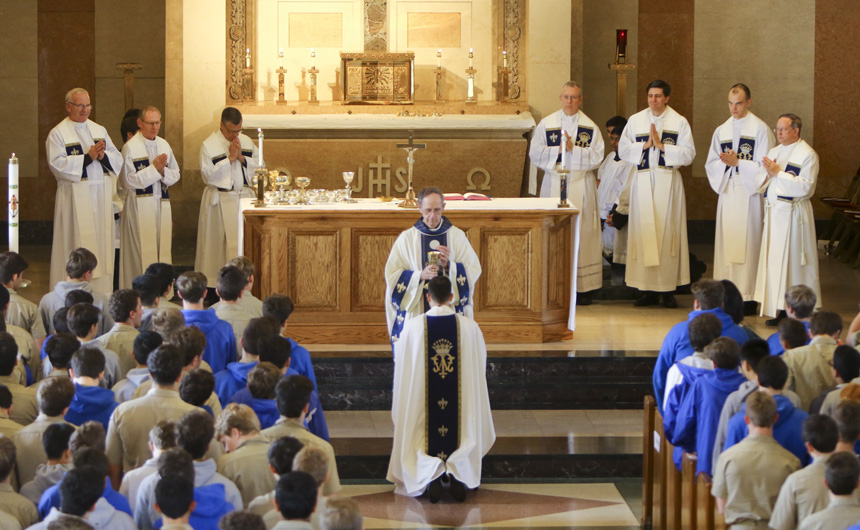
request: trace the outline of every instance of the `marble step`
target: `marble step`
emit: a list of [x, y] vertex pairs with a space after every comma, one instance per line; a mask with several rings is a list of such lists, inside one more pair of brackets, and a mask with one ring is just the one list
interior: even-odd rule
[[[645, 395], [651, 393], [651, 376], [656, 358], [650, 355], [601, 357], [593, 355], [542, 357], [504, 357], [492, 352], [487, 364], [487, 375], [491, 406], [496, 410], [521, 410], [525, 404], [534, 409], [640, 409]], [[327, 411], [390, 410], [393, 363], [391, 357], [323, 357], [314, 352], [314, 365], [323, 408]]]

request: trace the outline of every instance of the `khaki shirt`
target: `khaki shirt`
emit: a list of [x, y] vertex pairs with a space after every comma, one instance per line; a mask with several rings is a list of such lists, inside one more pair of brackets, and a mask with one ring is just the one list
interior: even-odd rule
[[21, 429], [13, 438], [16, 446], [17, 456], [16, 467], [19, 481], [22, 485], [34, 479], [38, 466], [47, 462], [47, 458], [42, 441], [42, 435], [49, 425], [56, 423], [67, 423], [62, 415], [50, 417], [41, 412], [33, 423]]
[[5, 410], [0, 409], [0, 435], [11, 438], [21, 430], [24, 426], [10, 419]]
[[[210, 407], [215, 418], [217, 419], [220, 415], [222, 411], [222, 407], [220, 401], [214, 391], [210, 396], [205, 405]], [[132, 395], [132, 400], [140, 398], [147, 394], [152, 387], [152, 381], [150, 378], [149, 380], [142, 382], [135, 390]], [[184, 378], [187, 372], [182, 371], [182, 377]]]
[[2, 510], [16, 518], [24, 528], [31, 526], [39, 521], [39, 515], [35, 505], [30, 500], [15, 492], [10, 484], [0, 484], [0, 506]]
[[830, 502], [826, 509], [811, 515], [802, 521], [797, 530], [843, 530], [855, 525], [860, 521], [860, 503], [855, 498], [849, 497], [834, 497]]
[[148, 446], [149, 432], [160, 420], [178, 421], [184, 414], [199, 409], [181, 400], [177, 391], [158, 388], [152, 388], [143, 397], [122, 403], [116, 408], [111, 416], [107, 433], [106, 450], [110, 464], [119, 466], [126, 471], [142, 466], [152, 455]]
[[18, 352], [19, 366], [15, 369], [19, 368], [23, 371], [22, 363], [27, 365], [30, 369], [34, 381], [40, 379], [41, 373], [41, 352], [37, 350], [33, 338], [28, 331], [18, 326], [9, 324], [6, 331], [13, 336], [18, 347]]
[[828, 389], [834, 387], [836, 383], [830, 363], [833, 359], [834, 352], [838, 344], [831, 336], [816, 336], [811, 341], [809, 345], [786, 351], [782, 356], [789, 368], [789, 375], [785, 388], [789, 388], [797, 393], [801, 400], [801, 404], [804, 411], [808, 410], [812, 400]]
[[26, 330], [30, 335], [36, 339], [40, 339], [47, 336], [44, 324], [42, 320], [41, 315], [36, 304], [19, 295], [14, 289], [8, 289], [10, 296], [10, 300], [9, 307], [6, 313], [6, 323], [20, 327]]
[[725, 520], [728, 525], [743, 524], [759, 524], [768, 522], [782, 485], [789, 475], [800, 468], [800, 462], [798, 458], [780, 446], [772, 436], [750, 434], [746, 439], [726, 450], [720, 455], [713, 479], [712, 494], [715, 498], [726, 499]]
[[810, 515], [826, 508], [829, 502], [829, 491], [824, 482], [826, 464], [830, 455], [825, 455], [815, 459], [807, 466], [791, 474], [782, 486], [770, 519], [769, 525], [775, 530], [795, 530], [799, 522], [804, 520]]
[[244, 331], [253, 316], [240, 305], [221, 302], [219, 302], [210, 307], [215, 311], [218, 318], [227, 322], [232, 326], [237, 351], [235, 359], [228, 361], [233, 362], [238, 360], [242, 351], [241, 341]]
[[119, 323], [115, 323], [110, 331], [94, 340], [99, 344], [103, 350], [109, 350], [114, 352], [118, 357], [121, 375], [120, 379], [125, 378], [128, 372], [138, 366], [133, 355], [133, 345], [135, 338], [140, 334], [135, 328], [126, 324]]
[[247, 505], [246, 510], [261, 516], [265, 516], [271, 510], [275, 509], [275, 491], [271, 491], [255, 498]]
[[291, 436], [306, 445], [311, 445], [319, 448], [325, 452], [328, 460], [328, 475], [322, 489], [323, 495], [328, 496], [332, 495], [338, 492], [341, 488], [334, 451], [330, 443], [315, 435], [309, 432], [301, 423], [294, 419], [289, 419], [282, 416], [273, 426], [262, 431], [262, 436], [270, 442], [272, 442], [284, 436]]
[[275, 478], [269, 466], [267, 454], [270, 445], [269, 441], [261, 437], [257, 437], [246, 441], [234, 451], [223, 455], [217, 462], [217, 471], [235, 483], [242, 495], [243, 505], [247, 506], [257, 497], [273, 491], [276, 485]]
[[240, 301], [241, 305], [246, 312], [250, 314], [252, 318], [263, 317], [263, 302], [254, 296], [251, 291], [245, 290]]
[[0, 384], [6, 385], [12, 394], [13, 402], [12, 412], [10, 418], [20, 424], [25, 426], [31, 423], [35, 420], [39, 413], [37, 401], [37, 388], [24, 386], [18, 383], [17, 377], [13, 370], [13, 374], [9, 376], [0, 376]]
[[834, 417], [836, 409], [841, 401], [840, 394], [846, 385], [847, 384], [839, 384], [835, 389], [828, 393], [822, 403], [819, 413], [825, 415], [832, 417]]

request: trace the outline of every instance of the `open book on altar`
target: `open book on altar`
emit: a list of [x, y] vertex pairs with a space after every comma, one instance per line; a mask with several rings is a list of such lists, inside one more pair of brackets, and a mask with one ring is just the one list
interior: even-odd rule
[[472, 192], [469, 192], [464, 194], [454, 193], [445, 193], [444, 197], [446, 201], [459, 201], [459, 200], [476, 201], [474, 200], [487, 201], [492, 200], [492, 198], [486, 195]]

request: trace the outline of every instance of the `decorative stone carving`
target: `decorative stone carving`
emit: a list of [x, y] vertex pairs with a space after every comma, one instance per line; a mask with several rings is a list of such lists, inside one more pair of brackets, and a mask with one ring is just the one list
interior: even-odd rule
[[368, 52], [373, 51], [387, 52], [388, 48], [387, 13], [387, 0], [364, 0], [364, 51]]
[[230, 51], [229, 58], [229, 81], [228, 90], [229, 98], [233, 100], [242, 100], [244, 96], [243, 80], [246, 34], [246, 9], [245, 0], [231, 0], [229, 6], [230, 11], [229, 26], [229, 47]]
[[520, 38], [522, 35], [522, 17], [521, 13], [525, 10], [521, 0], [504, 0], [504, 48], [507, 52], [509, 69], [511, 69], [509, 90], [508, 95], [508, 99], [518, 99], [521, 91], [519, 80], [520, 76]]

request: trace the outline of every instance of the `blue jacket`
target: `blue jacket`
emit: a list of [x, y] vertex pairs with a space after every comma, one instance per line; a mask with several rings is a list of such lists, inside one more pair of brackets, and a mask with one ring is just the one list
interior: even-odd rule
[[[721, 412], [728, 395], [739, 388], [746, 378], [736, 370], [729, 370], [717, 368], [713, 370], [706, 370], [694, 381], [684, 396], [678, 408], [676, 417], [670, 419], [664, 418], [664, 432], [669, 442], [689, 453], [695, 452], [699, 455], [712, 455], [714, 442]], [[697, 463], [697, 472], [704, 472], [711, 474], [711, 458], [698, 458]]]
[[[60, 482], [49, 488], [43, 493], [38, 505], [40, 519], [44, 519], [53, 508], [60, 509]], [[111, 484], [110, 478], [106, 478], [106, 485], [102, 497], [117, 510], [127, 513], [129, 516], [133, 516], [129, 503], [126, 497], [114, 490]]]
[[235, 338], [232, 327], [228, 322], [219, 319], [214, 310], [193, 310], [183, 309], [182, 312], [185, 318], [186, 326], [196, 325], [206, 335], [207, 343], [202, 357], [211, 367], [214, 374], [223, 371], [229, 362], [235, 362], [236, 349]]
[[309, 351], [291, 338], [287, 337], [287, 339], [291, 345], [290, 368], [294, 370], [299, 374], [308, 377], [314, 383], [314, 388], [318, 390], [317, 384], [311, 358]]
[[[779, 333], [777, 332], [769, 336], [767, 340], [771, 355], [780, 355], [784, 353], [784, 349], [780, 341]], [[807, 337], [809, 334], [809, 328], [810, 324], [808, 321], [804, 321], [805, 329], [806, 327]], [[811, 338], [808, 338], [806, 344], [810, 344]]]
[[[194, 500], [197, 504], [194, 510], [189, 517], [189, 525], [195, 530], [219, 530], [218, 521], [225, 515], [233, 511], [234, 507], [230, 503], [225, 500], [225, 489], [223, 484], [212, 484], [194, 488]], [[153, 525], [155, 529], [163, 527], [163, 518], [160, 518]]]
[[[310, 419], [305, 422], [309, 431], [319, 437], [327, 441], [330, 441], [327, 425], [317, 391], [315, 389], [311, 394], [309, 402], [309, 411], [308, 416]], [[231, 397], [230, 402], [245, 404], [253, 408], [253, 402], [255, 401], [247, 387], [237, 392]], [[287, 371], [284, 377], [292, 375], [298, 375], [291, 366]]]
[[[796, 455], [804, 467], [809, 463], [809, 456], [801, 435], [803, 421], [809, 416], [806, 412], [795, 407], [788, 398], [782, 395], [775, 395], [777, 406], [778, 419], [774, 427], [773, 436], [782, 447]], [[723, 451], [724, 452], [730, 447], [740, 442], [747, 437], [749, 430], [744, 418], [745, 414], [745, 402], [739, 411], [729, 421], [727, 429], [727, 436]]]
[[261, 424], [261, 429], [265, 429], [274, 425], [280, 417], [280, 416], [275, 399], [266, 399], [252, 398], [249, 405], [255, 412]]
[[112, 390], [95, 386], [85, 386], [75, 383], [75, 395], [65, 416], [65, 420], [77, 426], [91, 420], [101, 423], [107, 430], [110, 417], [114, 409], [119, 407]]
[[687, 321], [679, 323], [672, 327], [663, 342], [655, 367], [652, 379], [658, 410], [662, 411], [664, 407], [663, 400], [668, 372], [671, 366], [678, 361], [693, 354], [694, 350], [689, 341], [689, 322], [701, 314], [710, 313], [718, 317], [722, 324], [722, 335], [734, 339], [739, 345], [743, 345], [748, 339], [748, 335], [741, 326], [734, 323], [729, 315], [720, 308], [707, 310], [690, 311]]
[[247, 387], [247, 379], [249, 372], [258, 364], [256, 361], [251, 363], [233, 362], [228, 364], [225, 370], [215, 374], [215, 391], [222, 406], [225, 407], [230, 401], [231, 396], [243, 388]]

